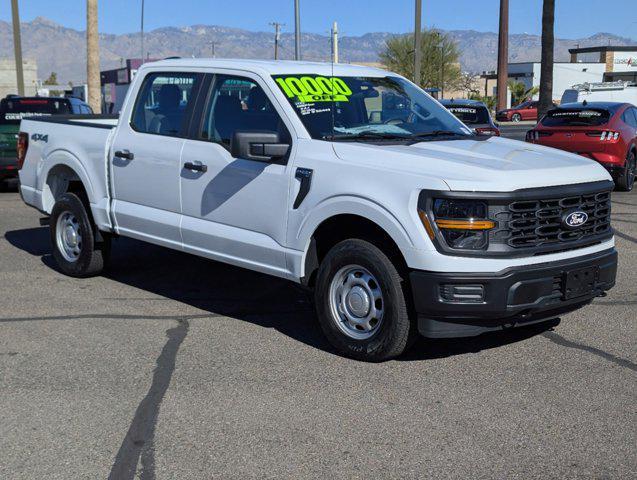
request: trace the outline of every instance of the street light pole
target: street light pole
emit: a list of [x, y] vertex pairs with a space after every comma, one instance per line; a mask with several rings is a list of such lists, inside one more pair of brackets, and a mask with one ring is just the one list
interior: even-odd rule
[[21, 42], [20, 25], [18, 5], [18, 0], [12, 0], [11, 4], [12, 6], [13, 39], [14, 43], [14, 51], [16, 75], [17, 89], [18, 95], [23, 96], [24, 94], [24, 81], [23, 66]]
[[414, 67], [413, 80], [415, 84], [420, 85], [421, 83], [421, 43], [422, 29], [421, 25], [422, 13], [422, 0], [415, 0], [415, 13], [414, 36]]
[[300, 15], [299, 0], [294, 0], [295, 14], [295, 60], [301, 60], [301, 50], [300, 27]]
[[497, 110], [501, 110], [507, 108], [508, 61], [508, 35], [509, 13], [509, 0], [500, 0], [499, 36], [498, 53], [497, 80]]

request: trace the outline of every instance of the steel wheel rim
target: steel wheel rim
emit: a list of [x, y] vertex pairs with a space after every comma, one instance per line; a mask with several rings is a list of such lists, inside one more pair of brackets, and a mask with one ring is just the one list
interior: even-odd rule
[[56, 241], [58, 250], [67, 261], [72, 262], [77, 261], [81, 253], [82, 243], [81, 229], [78, 221], [74, 214], [68, 211], [64, 211], [57, 219], [56, 228]]
[[329, 290], [329, 301], [332, 320], [341, 332], [354, 340], [366, 340], [372, 337], [379, 329], [383, 320], [385, 304], [379, 282], [367, 269], [358, 265], [348, 265], [339, 270], [332, 279]]

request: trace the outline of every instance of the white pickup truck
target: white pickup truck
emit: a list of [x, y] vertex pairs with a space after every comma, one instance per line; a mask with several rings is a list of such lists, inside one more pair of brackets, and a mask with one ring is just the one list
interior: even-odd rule
[[119, 119], [96, 117], [24, 119], [18, 141], [21, 191], [24, 201], [49, 216], [53, 254], [62, 271], [73, 276], [97, 275], [106, 265], [112, 236], [127, 236], [298, 282], [314, 290], [317, 315], [325, 335], [339, 352], [358, 359], [378, 361], [397, 356], [420, 334], [431, 337], [460, 337], [552, 319], [586, 305], [614, 285], [618, 260], [610, 220], [612, 179], [600, 164], [575, 155], [540, 146], [494, 137], [476, 135], [431, 97], [405, 78], [383, 70], [342, 64], [232, 60], [174, 59], [143, 65], [133, 81]]

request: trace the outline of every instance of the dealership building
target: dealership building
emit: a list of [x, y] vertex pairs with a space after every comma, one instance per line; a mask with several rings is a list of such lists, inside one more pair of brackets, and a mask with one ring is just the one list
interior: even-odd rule
[[[570, 62], [555, 62], [553, 70], [553, 100], [559, 101], [564, 91], [577, 84], [621, 80], [637, 84], [637, 46], [602, 46], [598, 47], [576, 48], [569, 50], [570, 56]], [[525, 84], [527, 89], [540, 85], [541, 62], [521, 62], [508, 64], [508, 78]], [[486, 72], [481, 76], [484, 82], [486, 96], [496, 96], [495, 90], [497, 77], [496, 72]]]

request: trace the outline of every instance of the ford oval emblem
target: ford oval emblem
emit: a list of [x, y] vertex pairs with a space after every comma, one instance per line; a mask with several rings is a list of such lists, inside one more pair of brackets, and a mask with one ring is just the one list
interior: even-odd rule
[[576, 228], [580, 227], [586, 223], [588, 219], [588, 214], [582, 211], [575, 211], [570, 213], [563, 217], [563, 221], [564, 225], [570, 228]]

